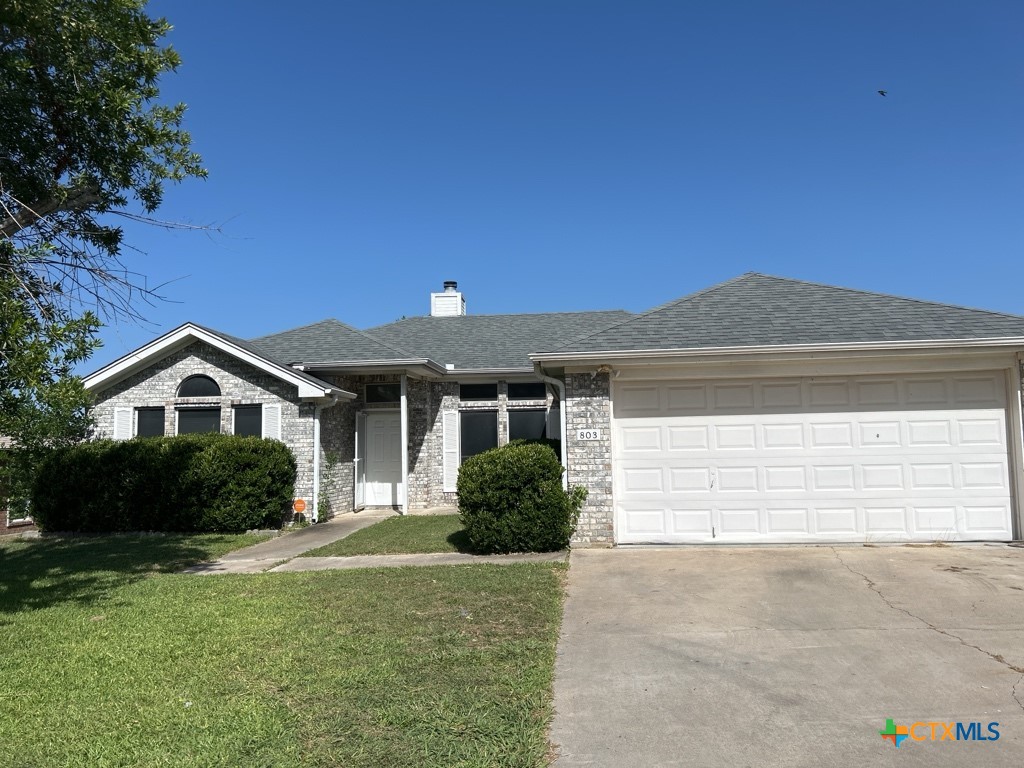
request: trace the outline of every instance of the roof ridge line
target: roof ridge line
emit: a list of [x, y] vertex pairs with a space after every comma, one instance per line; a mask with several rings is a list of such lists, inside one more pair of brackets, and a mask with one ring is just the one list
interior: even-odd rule
[[763, 273], [752, 272], [748, 275], [762, 277], [774, 280], [830, 289], [889, 299], [894, 299], [929, 306], [939, 306], [947, 308], [983, 313], [1013, 319], [1024, 319], [1024, 315], [1004, 312], [964, 305], [905, 296], [877, 291], [833, 285], [796, 278], [791, 278]]
[[[557, 312], [496, 313], [479, 313], [450, 316], [438, 316], [437, 319], [442, 319], [446, 321], [455, 320], [462, 318], [489, 318], [512, 317], [541, 317], [575, 315], [587, 315], [621, 313], [627, 314], [632, 318], [637, 314], [621, 308], [620, 309], [588, 310]], [[369, 333], [375, 329], [381, 328], [408, 321], [434, 319], [433, 315], [415, 315], [403, 317], [397, 320], [372, 326], [363, 332]]]
[[617, 323], [612, 324], [561, 344], [558, 349], [563, 349], [570, 345], [641, 319], [671, 306], [706, 295], [727, 285], [759, 274], [754, 272], [747, 272], [705, 288], [685, 295], [654, 307], [641, 313], [635, 314]]
[[298, 326], [287, 328], [277, 332], [262, 335], [258, 337], [253, 337], [247, 340], [253, 342], [296, 331], [307, 329], [328, 322], [333, 322], [355, 331], [359, 330], [334, 317], [328, 317], [320, 320]]

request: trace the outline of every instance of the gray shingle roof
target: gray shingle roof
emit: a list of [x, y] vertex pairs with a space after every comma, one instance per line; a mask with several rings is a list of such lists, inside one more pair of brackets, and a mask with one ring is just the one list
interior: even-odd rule
[[621, 310], [570, 313], [519, 314], [509, 315], [470, 315], [451, 317], [414, 317], [367, 329], [367, 334], [386, 343], [412, 351], [419, 357], [427, 357], [442, 365], [453, 364], [456, 369], [516, 368], [532, 368], [529, 353], [547, 348], [628, 318], [631, 314]]
[[267, 354], [290, 363], [349, 362], [409, 359], [418, 356], [372, 337], [335, 319], [328, 319], [308, 325], [253, 339], [249, 343]]
[[749, 273], [655, 308], [571, 342], [557, 342], [546, 350], [554, 352], [582, 352], [760, 346], [1024, 337], [1024, 317], [806, 282], [754, 273]]
[[258, 357], [262, 358], [268, 362], [287, 369], [290, 373], [315, 385], [328, 389], [337, 389], [336, 386], [314, 376], [293, 368], [289, 361], [271, 354], [266, 350], [247, 340], [236, 337], [196, 323], [192, 323], [195, 327], [200, 328], [233, 344]]

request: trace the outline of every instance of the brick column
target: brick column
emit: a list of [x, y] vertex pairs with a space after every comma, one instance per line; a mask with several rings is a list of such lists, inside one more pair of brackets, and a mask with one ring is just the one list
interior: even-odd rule
[[[586, 486], [588, 493], [572, 543], [576, 547], [610, 546], [614, 544], [610, 419], [610, 379], [607, 373], [583, 373], [566, 375], [566, 401], [563, 416], [566, 420], [566, 429], [569, 484]], [[576, 435], [580, 429], [600, 430], [600, 439], [578, 440]]]

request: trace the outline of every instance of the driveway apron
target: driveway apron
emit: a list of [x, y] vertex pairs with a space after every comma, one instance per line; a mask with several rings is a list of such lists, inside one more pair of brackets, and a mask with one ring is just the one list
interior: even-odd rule
[[[571, 554], [567, 599], [555, 675], [555, 713], [550, 736], [558, 757], [555, 766], [1019, 766], [1024, 764], [1024, 550], [998, 545], [931, 547], [791, 547], [580, 550]], [[979, 723], [981, 735], [991, 736], [988, 724], [997, 722], [998, 740], [941, 739], [946, 730], [930, 723]], [[922, 723], [898, 748], [880, 734], [889, 718], [899, 727]]]

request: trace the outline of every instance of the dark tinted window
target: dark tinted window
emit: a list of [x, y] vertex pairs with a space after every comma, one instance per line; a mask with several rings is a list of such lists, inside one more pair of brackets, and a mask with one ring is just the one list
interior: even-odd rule
[[546, 385], [542, 382], [508, 382], [508, 398], [511, 400], [542, 399], [546, 399]]
[[460, 384], [460, 399], [465, 401], [472, 400], [497, 400], [497, 383], [491, 383], [477, 384]]
[[460, 430], [461, 456], [462, 460], [497, 446], [498, 441], [497, 418], [497, 411], [468, 411], [460, 413]]
[[262, 405], [250, 405], [248, 406], [236, 406], [234, 409], [234, 435], [262, 437]]
[[401, 387], [400, 383], [377, 383], [377, 384], [366, 384], [365, 394], [367, 403], [400, 403]]
[[164, 436], [164, 431], [165, 412], [164, 408], [141, 408], [137, 410], [137, 436], [143, 437]]
[[184, 434], [210, 432], [220, 432], [220, 408], [184, 408], [178, 410], [178, 434]]
[[546, 410], [510, 410], [508, 414], [509, 422], [509, 440], [524, 439], [538, 439], [546, 437]]
[[178, 392], [178, 397], [217, 397], [221, 395], [221, 390], [215, 381], [210, 377], [203, 375], [196, 375], [188, 378], [183, 381], [180, 386]]

